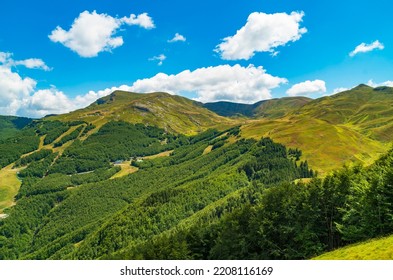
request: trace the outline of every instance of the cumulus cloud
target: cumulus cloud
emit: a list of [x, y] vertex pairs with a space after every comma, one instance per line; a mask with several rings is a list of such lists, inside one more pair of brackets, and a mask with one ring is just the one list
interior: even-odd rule
[[[66, 113], [89, 105], [99, 98], [108, 95], [116, 90], [131, 91], [145, 93], [145, 92], [164, 91], [174, 94], [195, 94], [197, 101], [208, 102], [222, 100], [246, 103], [253, 103], [260, 100], [271, 98], [271, 90], [278, 87], [282, 84], [287, 83], [286, 79], [268, 74], [264, 68], [251, 65], [245, 67], [238, 65], [222, 65], [211, 67], [200, 68], [192, 71], [188, 70], [172, 75], [160, 73], [150, 78], [137, 80], [131, 85], [125, 85], [109, 88], [99, 91], [92, 91], [71, 98], [60, 90], [54, 87], [47, 89], [37, 89], [37, 83], [33, 78], [23, 77], [18, 73], [13, 71], [11, 66], [0, 63], [0, 115], [14, 115], [40, 118], [48, 114], [55, 114]], [[0, 52], [0, 61], [9, 61], [10, 56]]]
[[121, 22], [129, 25], [136, 25], [146, 29], [151, 29], [155, 28], [155, 25], [153, 19], [146, 13], [144, 13], [139, 15], [131, 14], [130, 17], [123, 17], [121, 20]]
[[296, 84], [286, 91], [287, 95], [291, 96], [306, 95], [319, 92], [326, 92], [326, 85], [324, 81], [320, 80], [316, 80], [312, 81], [308, 80], [307, 81]]
[[376, 87], [385, 86], [389, 87], [393, 87], [393, 81], [390, 81], [390, 80], [380, 83], [376, 83], [372, 80], [369, 80], [367, 84], [367, 85], [375, 88]]
[[79, 96], [72, 98], [67, 97], [64, 93], [54, 88], [37, 90], [37, 81], [29, 77], [22, 77], [19, 73], [14, 71], [13, 68], [19, 65], [29, 68], [38, 69], [49, 70], [49, 67], [40, 59], [12, 60], [12, 53], [0, 52], [0, 115], [13, 115], [35, 117], [42, 117], [48, 114], [52, 114], [65, 113], [88, 105], [97, 99], [105, 95], [109, 94], [107, 91], [94, 93], [90, 92], [85, 95]]
[[158, 65], [160, 66], [162, 65], [164, 60], [167, 58], [164, 54], [160, 54], [160, 55], [152, 57], [153, 58], [149, 58], [150, 61], [158, 61]]
[[352, 57], [353, 57], [359, 53], [363, 53], [370, 52], [376, 49], [382, 50], [384, 49], [384, 45], [377, 40], [370, 44], [362, 43], [355, 48], [349, 55]]
[[32, 59], [28, 59], [19, 61], [15, 61], [15, 65], [22, 65], [26, 67], [26, 68], [35, 69], [41, 69], [46, 71], [50, 71], [52, 69], [48, 67], [43, 60], [34, 58], [30, 58]]
[[95, 57], [101, 52], [109, 52], [118, 47], [122, 46], [124, 42], [122, 36], [115, 36], [120, 27], [125, 24], [130, 25], [137, 25], [143, 28], [150, 29], [155, 27], [152, 19], [145, 13], [137, 16], [131, 13], [130, 17], [116, 18], [106, 14], [99, 14], [95, 11], [92, 12], [84, 11], [74, 21], [70, 29], [67, 31], [58, 26], [53, 30], [49, 36], [50, 40], [56, 43], [60, 43], [75, 52], [82, 57]]
[[303, 34], [307, 32], [306, 28], [300, 26], [305, 12], [292, 12], [291, 14], [281, 13], [270, 14], [255, 12], [250, 14], [245, 25], [237, 31], [235, 35], [224, 38], [222, 43], [217, 46], [215, 51], [220, 54], [221, 58], [227, 60], [234, 60], [243, 59], [247, 60], [253, 57], [256, 52], [270, 52], [274, 56], [278, 54], [275, 49], [280, 46], [284, 46], [289, 42], [293, 42], [299, 40]]
[[145, 92], [164, 91], [173, 94], [193, 93], [197, 95], [196, 101], [209, 102], [221, 100], [247, 103], [251, 103], [265, 99], [271, 98], [271, 90], [288, 81], [284, 78], [276, 77], [268, 74], [262, 66], [256, 67], [252, 65], [245, 67], [238, 65], [231, 66], [229, 65], [220, 65], [220, 66], [201, 68], [192, 71], [186, 70], [175, 75], [169, 75], [164, 73], [160, 73], [151, 78], [138, 80], [132, 85], [131, 90], [137, 92]]
[[28, 99], [35, 88], [37, 83], [34, 79], [27, 77], [21, 77], [18, 72], [14, 72], [12, 68], [18, 65], [22, 65], [28, 68], [34, 68], [38, 69], [49, 70], [49, 67], [40, 59], [13, 60], [13, 53], [0, 52], [0, 115], [15, 115], [17, 111], [24, 103]]
[[35, 58], [31, 58], [23, 60], [15, 60], [12, 58], [13, 54], [12, 53], [0, 52], [0, 64], [7, 67], [11, 67], [18, 66], [20, 65], [30, 69], [40, 69], [45, 71], [49, 71], [53, 69], [49, 68], [42, 59]]
[[23, 100], [29, 97], [29, 95], [34, 89], [36, 85], [36, 81], [32, 79], [27, 77], [23, 78], [17, 73], [13, 72], [10, 68], [0, 64], [0, 115], [12, 115], [16, 113], [16, 110], [20, 105]]
[[169, 43], [180, 42], [185, 42], [186, 40], [186, 38], [182, 35], [178, 33], [176, 33], [172, 39], [168, 40]]
[[54, 88], [50, 89], [40, 90], [33, 92], [31, 96], [23, 101], [20, 105], [17, 111], [18, 115], [33, 117], [39, 118], [49, 114], [55, 114], [66, 113], [71, 111], [77, 109], [74, 103], [62, 92]]

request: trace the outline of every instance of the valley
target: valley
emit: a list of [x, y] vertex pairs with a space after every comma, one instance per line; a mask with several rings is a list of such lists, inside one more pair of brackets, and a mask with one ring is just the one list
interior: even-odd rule
[[301, 97], [277, 99], [259, 102], [251, 105], [220, 102], [205, 104], [164, 93], [141, 94], [116, 91], [85, 108], [64, 115], [53, 115], [30, 121], [10, 133], [9, 126], [0, 132], [9, 135], [0, 140], [0, 259], [309, 259], [342, 247], [393, 233], [392, 209], [392, 161], [393, 88], [376, 88], [360, 85], [354, 89], [334, 95], [313, 100]]

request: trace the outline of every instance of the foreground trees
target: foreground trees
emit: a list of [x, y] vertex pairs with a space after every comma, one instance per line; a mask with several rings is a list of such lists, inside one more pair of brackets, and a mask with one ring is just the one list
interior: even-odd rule
[[[17, 164], [26, 167], [20, 175], [24, 179], [17, 198], [17, 204], [8, 211], [9, 217], [0, 221], [0, 259], [128, 259], [306, 259], [345, 245], [375, 237], [393, 233], [393, 150], [369, 167], [347, 167], [333, 173], [323, 179], [313, 178], [306, 183], [295, 179], [313, 177], [314, 173], [305, 161], [301, 161], [301, 151], [287, 148], [265, 137], [259, 141], [240, 139], [238, 127], [222, 132], [210, 130], [194, 137], [169, 134], [158, 128], [112, 121], [83, 141], [78, 138], [68, 147], [61, 156], [45, 149], [18, 160]], [[171, 156], [133, 162], [139, 168], [138, 172], [116, 179], [109, 179], [121, 169], [113, 166], [112, 161], [155, 154], [172, 149]], [[203, 153], [208, 146], [213, 147], [209, 153]], [[81, 129], [76, 129], [78, 135], [83, 133]], [[64, 124], [54, 124], [60, 128]]]

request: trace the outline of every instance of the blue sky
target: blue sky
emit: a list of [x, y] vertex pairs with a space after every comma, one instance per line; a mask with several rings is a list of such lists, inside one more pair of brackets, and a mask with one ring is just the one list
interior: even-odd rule
[[169, 0], [165, 1], [117, 0], [110, 1], [76, 0], [38, 1], [16, 0], [2, 2], [0, 16], [0, 114], [38, 117], [52, 113], [62, 113], [82, 107], [118, 88], [140, 92], [164, 91], [185, 96], [204, 102], [222, 100], [249, 103], [264, 99], [287, 96], [309, 96], [315, 98], [353, 87], [361, 83], [367, 83], [373, 86], [384, 85], [393, 86], [393, 43], [391, 13], [393, 6], [392, 1], [310, 1], [301, 0], [189, 1]]

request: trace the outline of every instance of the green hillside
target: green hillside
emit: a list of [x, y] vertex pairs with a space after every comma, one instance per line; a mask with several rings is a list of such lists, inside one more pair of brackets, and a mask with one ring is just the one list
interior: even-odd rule
[[16, 134], [15, 133], [27, 125], [32, 121], [32, 119], [20, 117], [6, 116], [0, 116], [0, 140], [4, 140]]
[[392, 129], [393, 121], [393, 88], [386, 87], [374, 88], [361, 85], [353, 89], [334, 95], [313, 100], [305, 105], [284, 117], [272, 119], [262, 119], [250, 121], [242, 127], [242, 136], [255, 138], [263, 136], [271, 138], [290, 147], [297, 147], [303, 150], [305, 158], [309, 160], [310, 164], [321, 172], [325, 173], [334, 169], [341, 167], [344, 162], [360, 162], [367, 165], [371, 163], [390, 148], [393, 137]]
[[235, 124], [232, 120], [219, 116], [208, 110], [202, 107], [195, 102], [183, 97], [171, 95], [167, 93], [156, 93], [142, 94], [120, 91], [116, 91], [111, 94], [98, 100], [86, 108], [78, 110], [68, 114], [48, 117], [47, 120], [53, 120], [70, 121], [79, 120], [94, 124], [98, 128], [110, 121], [116, 121], [120, 120], [132, 123], [141, 123], [158, 126], [169, 131], [189, 135], [204, 131], [209, 128], [220, 127], [228, 127]]
[[328, 253], [326, 253], [314, 258], [316, 260], [393, 260], [393, 235], [388, 237], [382, 238], [369, 240], [369, 241], [344, 247]]
[[222, 116], [237, 116], [242, 115], [247, 117], [258, 118], [264, 117], [269, 118], [275, 118], [282, 117], [300, 108], [304, 105], [311, 101], [311, 99], [306, 97], [286, 97], [282, 98], [260, 101], [256, 103], [252, 104], [242, 104], [230, 102], [226, 102], [222, 101], [220, 102], [206, 103], [202, 105], [204, 107]]
[[[309, 259], [339, 249], [393, 234], [393, 151], [391, 147], [392, 136], [388, 132], [391, 116], [391, 88], [372, 88], [360, 86], [352, 90], [311, 101], [307, 99], [279, 99], [259, 103], [260, 116], [251, 118], [228, 118], [220, 116], [185, 98], [162, 93], [143, 94], [116, 92], [95, 102], [88, 107], [68, 114], [48, 117], [34, 121], [0, 142], [0, 259]], [[385, 253], [381, 250], [380, 258], [390, 258]], [[374, 243], [363, 243], [371, 249]], [[348, 252], [349, 259], [358, 256]]]
[[314, 100], [302, 108], [297, 113], [303, 116], [307, 116], [320, 119], [335, 125], [340, 124], [352, 128], [369, 137], [381, 141], [391, 141], [393, 133], [393, 88], [387, 87], [380, 87], [374, 88], [364, 85], [360, 85], [350, 90], [335, 95]]

